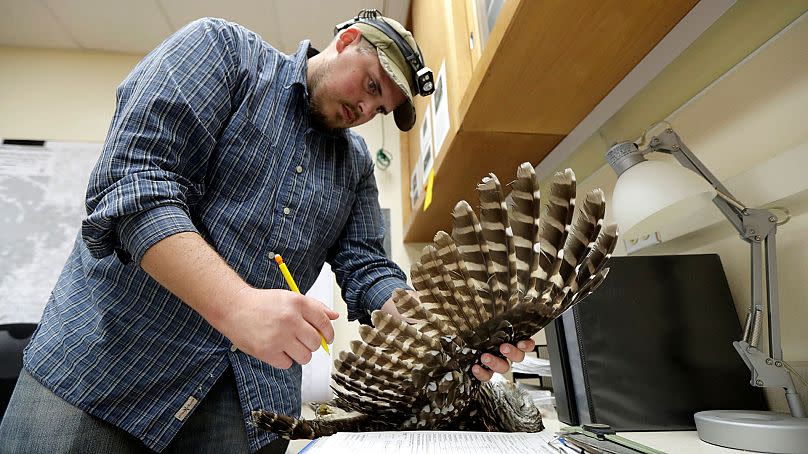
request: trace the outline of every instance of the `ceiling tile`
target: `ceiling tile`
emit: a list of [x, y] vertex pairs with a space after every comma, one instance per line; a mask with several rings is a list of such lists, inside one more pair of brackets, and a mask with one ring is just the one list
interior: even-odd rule
[[69, 28], [69, 32], [78, 42], [81, 47], [86, 49], [105, 50], [142, 54], [148, 52], [168, 36], [173, 31], [155, 0], [134, 1], [130, 0], [44, 0], [44, 2], [62, 24]]
[[226, 2], [219, 0], [157, 0], [165, 12], [173, 28], [177, 29], [194, 20], [204, 17], [219, 17], [237, 23], [257, 33], [266, 41], [271, 43], [280, 50], [288, 52], [284, 45], [283, 38], [280, 34], [278, 24], [280, 20], [273, 12], [273, 4], [278, 2], [269, 2], [265, 0], [242, 0]]
[[76, 43], [67, 31], [41, 2], [36, 0], [0, 0], [0, 45], [11, 46], [58, 48], [62, 47], [69, 48], [75, 47]]
[[37, 47], [76, 48], [143, 54], [147, 53], [173, 32], [190, 22], [201, 17], [220, 17], [240, 24], [256, 32], [266, 41], [285, 53], [293, 53], [302, 39], [310, 39], [316, 48], [322, 49], [332, 40], [334, 25], [356, 15], [361, 8], [376, 8], [404, 24], [411, 0], [232, 0], [227, 2], [220, 0], [0, 0], [3, 13], [0, 17], [0, 45]]
[[[297, 1], [284, 1], [274, 2], [277, 16], [284, 19], [280, 24], [282, 35], [287, 44], [296, 46], [302, 39], [310, 39], [314, 48], [323, 49], [332, 40], [334, 26], [356, 15], [360, 9], [367, 8], [382, 9], [384, 0], [352, 0], [336, 1], [314, 0], [299, 0]], [[311, 13], [316, 11], [316, 15]]]

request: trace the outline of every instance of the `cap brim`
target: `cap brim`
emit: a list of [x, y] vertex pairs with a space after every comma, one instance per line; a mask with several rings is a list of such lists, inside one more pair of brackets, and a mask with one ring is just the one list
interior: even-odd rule
[[405, 101], [394, 110], [394, 117], [397, 127], [402, 131], [409, 131], [415, 123], [416, 117], [415, 109], [412, 99], [412, 94], [405, 75], [402, 69], [397, 66], [385, 53], [382, 49], [377, 47], [378, 56], [382, 67], [388, 75], [399, 88], [405, 96]]

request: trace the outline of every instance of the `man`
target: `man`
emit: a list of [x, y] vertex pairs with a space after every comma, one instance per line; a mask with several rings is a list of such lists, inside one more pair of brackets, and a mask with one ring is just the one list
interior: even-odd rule
[[[342, 30], [321, 54], [304, 41], [293, 56], [283, 55], [245, 28], [217, 19], [201, 19], [181, 29], [148, 55], [119, 87], [115, 114], [100, 158], [90, 178], [87, 194], [88, 216], [44, 312], [42, 322], [25, 354], [25, 367], [0, 430], [5, 452], [140, 452], [146, 449], [167, 452], [284, 452], [286, 443], [249, 425], [251, 409], [266, 408], [288, 414], [300, 413], [300, 364], [306, 364], [320, 344], [320, 332], [330, 343], [337, 314], [315, 300], [290, 292], [271, 259], [280, 252], [304, 292], [313, 284], [325, 260], [334, 268], [351, 318], [369, 322], [369, 312], [380, 308], [398, 315], [390, 298], [393, 289], [406, 287], [406, 275], [382, 254], [383, 232], [371, 159], [364, 141], [346, 128], [365, 123], [379, 113], [393, 112], [398, 126], [407, 131], [416, 121], [412, 101], [415, 80], [400, 51], [384, 33], [363, 23]], [[484, 354], [483, 360], [492, 370], [507, 371], [507, 361]], [[412, 36], [397, 22], [384, 19], [415, 49]], [[525, 353], [512, 346], [503, 346], [511, 360], [521, 360]], [[489, 380], [492, 371], [474, 366], [478, 379]], [[519, 343], [525, 351], [532, 349], [532, 341]]]

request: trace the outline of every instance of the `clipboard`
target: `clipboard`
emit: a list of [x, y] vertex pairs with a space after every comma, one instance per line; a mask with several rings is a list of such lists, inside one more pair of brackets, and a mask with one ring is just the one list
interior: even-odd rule
[[582, 426], [574, 426], [564, 427], [559, 431], [558, 436], [567, 444], [581, 449], [582, 453], [627, 454], [666, 454], [666, 453], [649, 447], [617, 435], [615, 431], [609, 426], [605, 424], [586, 424]]

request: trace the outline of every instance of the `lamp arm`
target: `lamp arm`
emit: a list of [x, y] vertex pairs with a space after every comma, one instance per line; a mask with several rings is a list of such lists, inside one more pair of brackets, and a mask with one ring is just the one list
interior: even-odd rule
[[[689, 149], [670, 127], [650, 139], [648, 150], [671, 154], [682, 165], [700, 175], [716, 189], [718, 195], [712, 201], [736, 229], [743, 240], [750, 244], [751, 256], [752, 299], [742, 339], [732, 344], [752, 373], [751, 385], [759, 387], [783, 387], [792, 416], [806, 418], [806, 412], [783, 360], [780, 337], [780, 328], [776, 262], [776, 241], [777, 217], [767, 210], [747, 208], [735, 198]], [[768, 332], [768, 357], [757, 348], [760, 331], [764, 287], [766, 287]], [[764, 276], [764, 259], [765, 263], [765, 281]]]
[[648, 148], [653, 151], [671, 154], [683, 166], [693, 171], [704, 178], [709, 184], [715, 188], [718, 194], [713, 200], [714, 203], [742, 236], [744, 234], [743, 221], [745, 206], [736, 199], [730, 192], [706, 167], [691, 151], [671, 128], [667, 128], [661, 133], [651, 138]]

